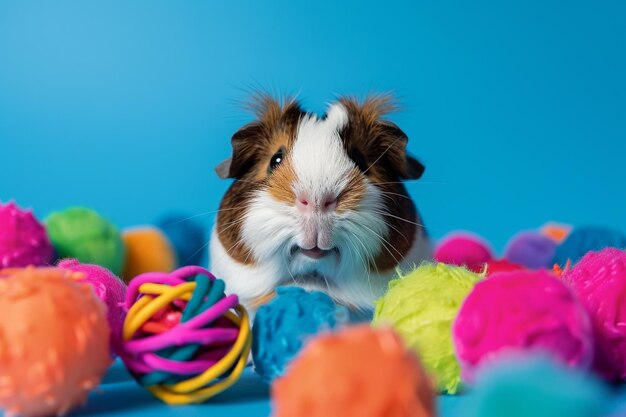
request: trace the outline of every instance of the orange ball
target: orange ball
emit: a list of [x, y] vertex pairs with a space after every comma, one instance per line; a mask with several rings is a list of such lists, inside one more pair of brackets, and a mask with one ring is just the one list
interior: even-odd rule
[[562, 243], [567, 237], [571, 233], [572, 227], [568, 225], [556, 223], [546, 223], [541, 229], [541, 234], [551, 239], [557, 243]]
[[0, 355], [0, 407], [6, 410], [7, 415], [19, 415], [27, 417], [41, 417], [63, 414], [85, 401], [88, 392], [99, 384], [111, 361], [109, 351], [109, 329], [106, 317], [106, 307], [95, 295], [90, 285], [74, 281], [81, 274], [56, 268], [28, 268], [0, 271]]
[[174, 270], [178, 262], [173, 248], [165, 234], [155, 227], [146, 226], [136, 228], [128, 229], [122, 233], [122, 238], [127, 249], [126, 260], [122, 275], [124, 281], [128, 282], [138, 275], [147, 272], [170, 272]]
[[435, 417], [434, 387], [414, 353], [408, 350], [398, 334], [388, 328], [372, 328], [366, 324], [319, 336], [308, 343], [300, 354], [292, 363], [285, 376], [275, 380], [272, 389], [274, 408], [274, 417], [343, 417], [348, 416], [371, 417]]

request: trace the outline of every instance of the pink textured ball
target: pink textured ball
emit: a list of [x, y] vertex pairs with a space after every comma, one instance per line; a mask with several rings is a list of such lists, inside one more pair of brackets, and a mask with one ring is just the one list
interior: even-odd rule
[[43, 226], [33, 215], [31, 211], [22, 210], [13, 201], [5, 205], [0, 204], [0, 268], [5, 268], [22, 267], [30, 265], [38, 266], [49, 265], [54, 255], [54, 251]]
[[493, 258], [491, 249], [487, 243], [480, 238], [471, 234], [459, 233], [455, 233], [443, 239], [438, 245], [435, 252], [435, 260], [438, 262], [460, 266], [465, 266], [469, 269], [475, 272], [481, 272], [484, 268], [484, 264]]
[[607, 379], [614, 380], [626, 380], [626, 252], [615, 248], [608, 248], [598, 252], [589, 252], [572, 268], [564, 272], [563, 280], [571, 285], [581, 300], [591, 317], [596, 343], [596, 353], [594, 359], [594, 368]]
[[107, 308], [107, 318], [111, 332], [111, 352], [118, 355], [125, 314], [124, 306], [127, 288], [126, 284], [119, 278], [107, 269], [98, 265], [86, 264], [81, 264], [78, 260], [72, 259], [63, 259], [58, 264], [59, 268], [84, 274], [83, 282], [89, 283], [92, 287], [96, 296], [103, 301]]
[[495, 274], [477, 284], [465, 300], [453, 325], [453, 339], [455, 350], [461, 364], [463, 378], [471, 383], [479, 366], [506, 351], [514, 350], [539, 350], [547, 352], [570, 367], [589, 367], [593, 358], [593, 337], [590, 317], [572, 290], [568, 286], [546, 271], [513, 271]]

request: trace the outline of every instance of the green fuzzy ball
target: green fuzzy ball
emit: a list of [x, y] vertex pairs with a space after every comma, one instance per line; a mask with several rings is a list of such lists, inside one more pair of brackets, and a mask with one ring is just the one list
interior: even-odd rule
[[122, 270], [125, 256], [125, 248], [120, 233], [116, 227], [93, 210], [81, 207], [73, 207], [50, 215], [44, 220], [48, 235], [56, 251], [59, 258], [75, 258], [83, 263], [96, 264], [107, 268], [116, 275], [120, 274]]
[[373, 322], [376, 325], [390, 325], [402, 335], [406, 343], [418, 353], [425, 367], [434, 378], [441, 393], [456, 394], [461, 384], [460, 368], [454, 352], [451, 332], [452, 324], [463, 301], [481, 277], [465, 268], [443, 264], [425, 263], [404, 276], [390, 282], [387, 293], [377, 301]]

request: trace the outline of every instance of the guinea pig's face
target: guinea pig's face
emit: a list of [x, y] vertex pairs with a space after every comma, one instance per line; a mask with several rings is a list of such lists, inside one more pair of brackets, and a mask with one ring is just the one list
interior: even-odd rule
[[[293, 284], [323, 290], [340, 301], [354, 305], [367, 295], [370, 274], [378, 274], [394, 269], [410, 249], [419, 226], [415, 207], [400, 180], [420, 177], [424, 169], [420, 163], [406, 155], [407, 138], [397, 126], [380, 118], [392, 108], [387, 97], [375, 97], [362, 103], [344, 98], [331, 105], [323, 118], [304, 112], [295, 101], [282, 105], [268, 97], [262, 97], [256, 105], [258, 119], [239, 130], [233, 137], [233, 158], [218, 168], [218, 174], [236, 179], [223, 199], [218, 216], [217, 234], [228, 255], [236, 262], [272, 270], [273, 278], [264, 277], [265, 283], [249, 283], [255, 287], [272, 289], [276, 286]], [[245, 280], [256, 280], [253, 275]]]

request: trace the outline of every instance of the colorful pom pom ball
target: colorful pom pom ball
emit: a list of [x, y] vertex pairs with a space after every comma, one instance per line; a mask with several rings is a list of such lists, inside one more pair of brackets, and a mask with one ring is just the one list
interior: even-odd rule
[[504, 257], [509, 261], [516, 264], [522, 265], [528, 268], [533, 269], [547, 268], [552, 266], [551, 262], [556, 252], [557, 243], [553, 240], [539, 233], [531, 231], [527, 231], [519, 233], [511, 239], [506, 248]]
[[568, 286], [546, 271], [516, 271], [496, 274], [477, 284], [465, 300], [454, 322], [453, 329], [454, 346], [461, 365], [464, 380], [472, 383], [477, 368], [492, 359], [509, 351], [540, 351], [552, 355], [568, 366], [586, 368], [591, 364], [593, 353], [593, 340], [591, 324], [589, 316], [573, 292]]
[[48, 234], [59, 258], [74, 258], [84, 263], [95, 264], [105, 267], [117, 275], [121, 274], [125, 254], [125, 250], [120, 233], [114, 225], [94, 211], [90, 209], [79, 207], [73, 207], [59, 212], [53, 213], [45, 219]]
[[434, 377], [440, 392], [454, 394], [459, 390], [461, 382], [460, 368], [453, 349], [451, 333], [452, 323], [463, 301], [481, 277], [465, 268], [443, 264], [431, 264], [425, 263], [403, 277], [390, 282], [387, 293], [376, 302], [373, 325], [392, 325], [420, 357], [428, 372]]
[[140, 275], [130, 282], [126, 298], [127, 315], [124, 324], [121, 358], [139, 384], [145, 387], [156, 397], [169, 404], [201, 403], [234, 384], [240, 376], [248, 359], [251, 343], [248, 315], [239, 303], [237, 295], [224, 295], [224, 282], [216, 278], [203, 267], [187, 266], [170, 273], [148, 273]]
[[89, 285], [78, 282], [79, 274], [58, 268], [40, 268], [28, 267], [21, 269], [11, 269], [0, 271], [0, 326], [0, 373], [2, 377], [2, 388], [0, 392], [0, 406], [10, 415], [18, 415], [26, 417], [45, 417], [65, 414], [76, 406], [83, 404], [89, 391], [97, 386], [111, 361], [109, 350], [109, 329], [106, 318], [106, 307], [94, 294]]
[[598, 252], [591, 252], [586, 255], [572, 268], [564, 272], [562, 279], [572, 287], [591, 316], [596, 343], [596, 352], [594, 362], [594, 368], [607, 379], [614, 380], [626, 380], [626, 304], [624, 297], [626, 293], [626, 252], [622, 250], [613, 248], [608, 248]]
[[206, 229], [202, 224], [196, 221], [193, 216], [185, 215], [177, 213], [170, 213], [165, 215], [156, 222], [157, 227], [165, 233], [175, 250], [179, 264], [179, 266], [192, 265], [198, 265], [202, 264], [204, 256], [208, 252], [202, 249], [206, 247], [207, 241]]
[[486, 263], [486, 275], [489, 276], [502, 272], [507, 272], [521, 270], [526, 269], [522, 266], [503, 259], [495, 260], [497, 259], [492, 259]]
[[122, 275], [123, 279], [127, 282], [139, 275], [148, 272], [172, 272], [176, 267], [178, 262], [173, 248], [165, 234], [155, 227], [149, 226], [137, 227], [125, 230], [122, 234], [122, 238], [126, 248], [126, 257]]
[[83, 277], [78, 281], [90, 284], [93, 289], [95, 294], [107, 306], [107, 319], [111, 332], [111, 350], [112, 354], [117, 355], [119, 351], [119, 344], [121, 340], [122, 328], [126, 313], [124, 307], [126, 292], [127, 288], [125, 283], [119, 278], [105, 268], [97, 265], [89, 264], [81, 264], [78, 260], [72, 259], [64, 259], [57, 264], [59, 268], [81, 273]]
[[40, 266], [44, 266], [48, 265], [52, 262], [54, 251], [43, 226], [34, 216], [31, 211], [26, 211], [19, 208], [13, 201], [5, 205], [0, 204], [0, 268], [24, 267], [29, 265]]
[[319, 291], [310, 292], [298, 287], [280, 287], [276, 289], [277, 295], [268, 303], [259, 308], [254, 319], [252, 353], [256, 372], [267, 382], [272, 382], [275, 378], [283, 375], [288, 365], [300, 350], [307, 340], [321, 332], [330, 330], [348, 322], [348, 313], [345, 308], [335, 305], [330, 297], [324, 293]]
[[466, 233], [455, 233], [443, 239], [436, 248], [434, 257], [436, 261], [450, 265], [465, 266], [469, 269], [475, 272], [480, 272], [484, 269], [484, 264], [493, 258], [492, 252], [487, 243], [481, 237]]
[[555, 417], [559, 416], [576, 417], [602, 417], [611, 397], [606, 387], [591, 375], [580, 370], [565, 367], [560, 363], [547, 356], [534, 354], [536, 355], [505, 355], [479, 371], [477, 378], [477, 383], [472, 395], [467, 398], [463, 415], [469, 417]]
[[619, 231], [601, 227], [588, 226], [575, 228], [557, 248], [551, 263], [563, 266], [569, 261], [575, 264], [589, 251], [598, 251], [608, 247], [612, 247], [622, 249], [626, 249], [626, 235]]
[[406, 348], [402, 339], [389, 328], [372, 329], [367, 324], [321, 335], [309, 342], [290, 366], [285, 376], [276, 380], [272, 387], [272, 396], [274, 407], [274, 417], [343, 417], [348, 416], [371, 417], [434, 417], [436, 413], [433, 386], [415, 354]]

